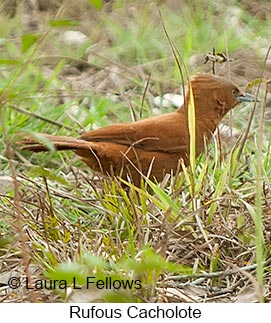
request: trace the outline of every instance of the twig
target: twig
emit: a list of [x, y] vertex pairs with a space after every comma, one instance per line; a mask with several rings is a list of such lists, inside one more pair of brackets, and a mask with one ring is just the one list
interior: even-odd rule
[[212, 278], [222, 276], [227, 276], [242, 272], [244, 271], [253, 270], [257, 268], [257, 264], [253, 264], [251, 265], [246, 266], [239, 268], [233, 269], [226, 271], [221, 271], [209, 273], [196, 274], [186, 275], [170, 276], [165, 278], [166, 281], [171, 280], [177, 281], [178, 280], [196, 279], [201, 278]]
[[17, 111], [30, 116], [41, 120], [52, 124], [59, 127], [60, 128], [64, 128], [68, 130], [74, 130], [71, 127], [67, 126], [64, 125], [58, 122], [32, 112], [27, 111], [26, 109], [20, 108], [14, 105], [9, 105], [7, 106]]

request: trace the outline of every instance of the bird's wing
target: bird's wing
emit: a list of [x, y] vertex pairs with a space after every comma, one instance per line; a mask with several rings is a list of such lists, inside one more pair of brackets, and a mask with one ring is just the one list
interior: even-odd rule
[[135, 147], [147, 151], [157, 151], [173, 153], [183, 152], [187, 147], [187, 142], [184, 115], [178, 112], [172, 113], [135, 122], [113, 125], [105, 127], [89, 132], [83, 133], [79, 138], [79, 139], [92, 142], [105, 142], [118, 144]]

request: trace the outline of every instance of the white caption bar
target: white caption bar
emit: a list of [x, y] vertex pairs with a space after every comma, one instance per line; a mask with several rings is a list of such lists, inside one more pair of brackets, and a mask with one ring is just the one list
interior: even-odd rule
[[89, 304], [85, 303], [81, 304], [32, 304], [28, 303], [22, 304], [1, 303], [0, 307], [1, 315], [1, 322], [14, 321], [31, 323], [52, 322], [62, 323], [73, 322], [110, 322], [128, 322], [141, 322], [147, 319], [153, 321], [157, 319], [164, 322], [192, 322], [220, 323], [239, 322], [253, 323], [258, 322], [265, 322], [270, 314], [271, 304], [209, 304], [166, 304], [162, 303], [152, 304]]

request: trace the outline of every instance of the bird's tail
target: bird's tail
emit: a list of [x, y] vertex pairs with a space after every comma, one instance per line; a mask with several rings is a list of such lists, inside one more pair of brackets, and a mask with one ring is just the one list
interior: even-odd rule
[[84, 149], [88, 149], [90, 145], [90, 143], [84, 140], [72, 138], [65, 136], [59, 136], [43, 134], [39, 134], [35, 137], [38, 139], [29, 138], [25, 138], [19, 142], [24, 146], [22, 146], [22, 150], [26, 150], [36, 152], [48, 151], [52, 148], [55, 148], [57, 150], [69, 150]]

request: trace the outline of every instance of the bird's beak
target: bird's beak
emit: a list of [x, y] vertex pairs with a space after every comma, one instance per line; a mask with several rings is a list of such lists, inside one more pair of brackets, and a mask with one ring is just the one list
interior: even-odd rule
[[239, 102], [259, 102], [260, 100], [256, 98], [256, 96], [243, 92], [242, 94], [236, 97], [236, 100]]

